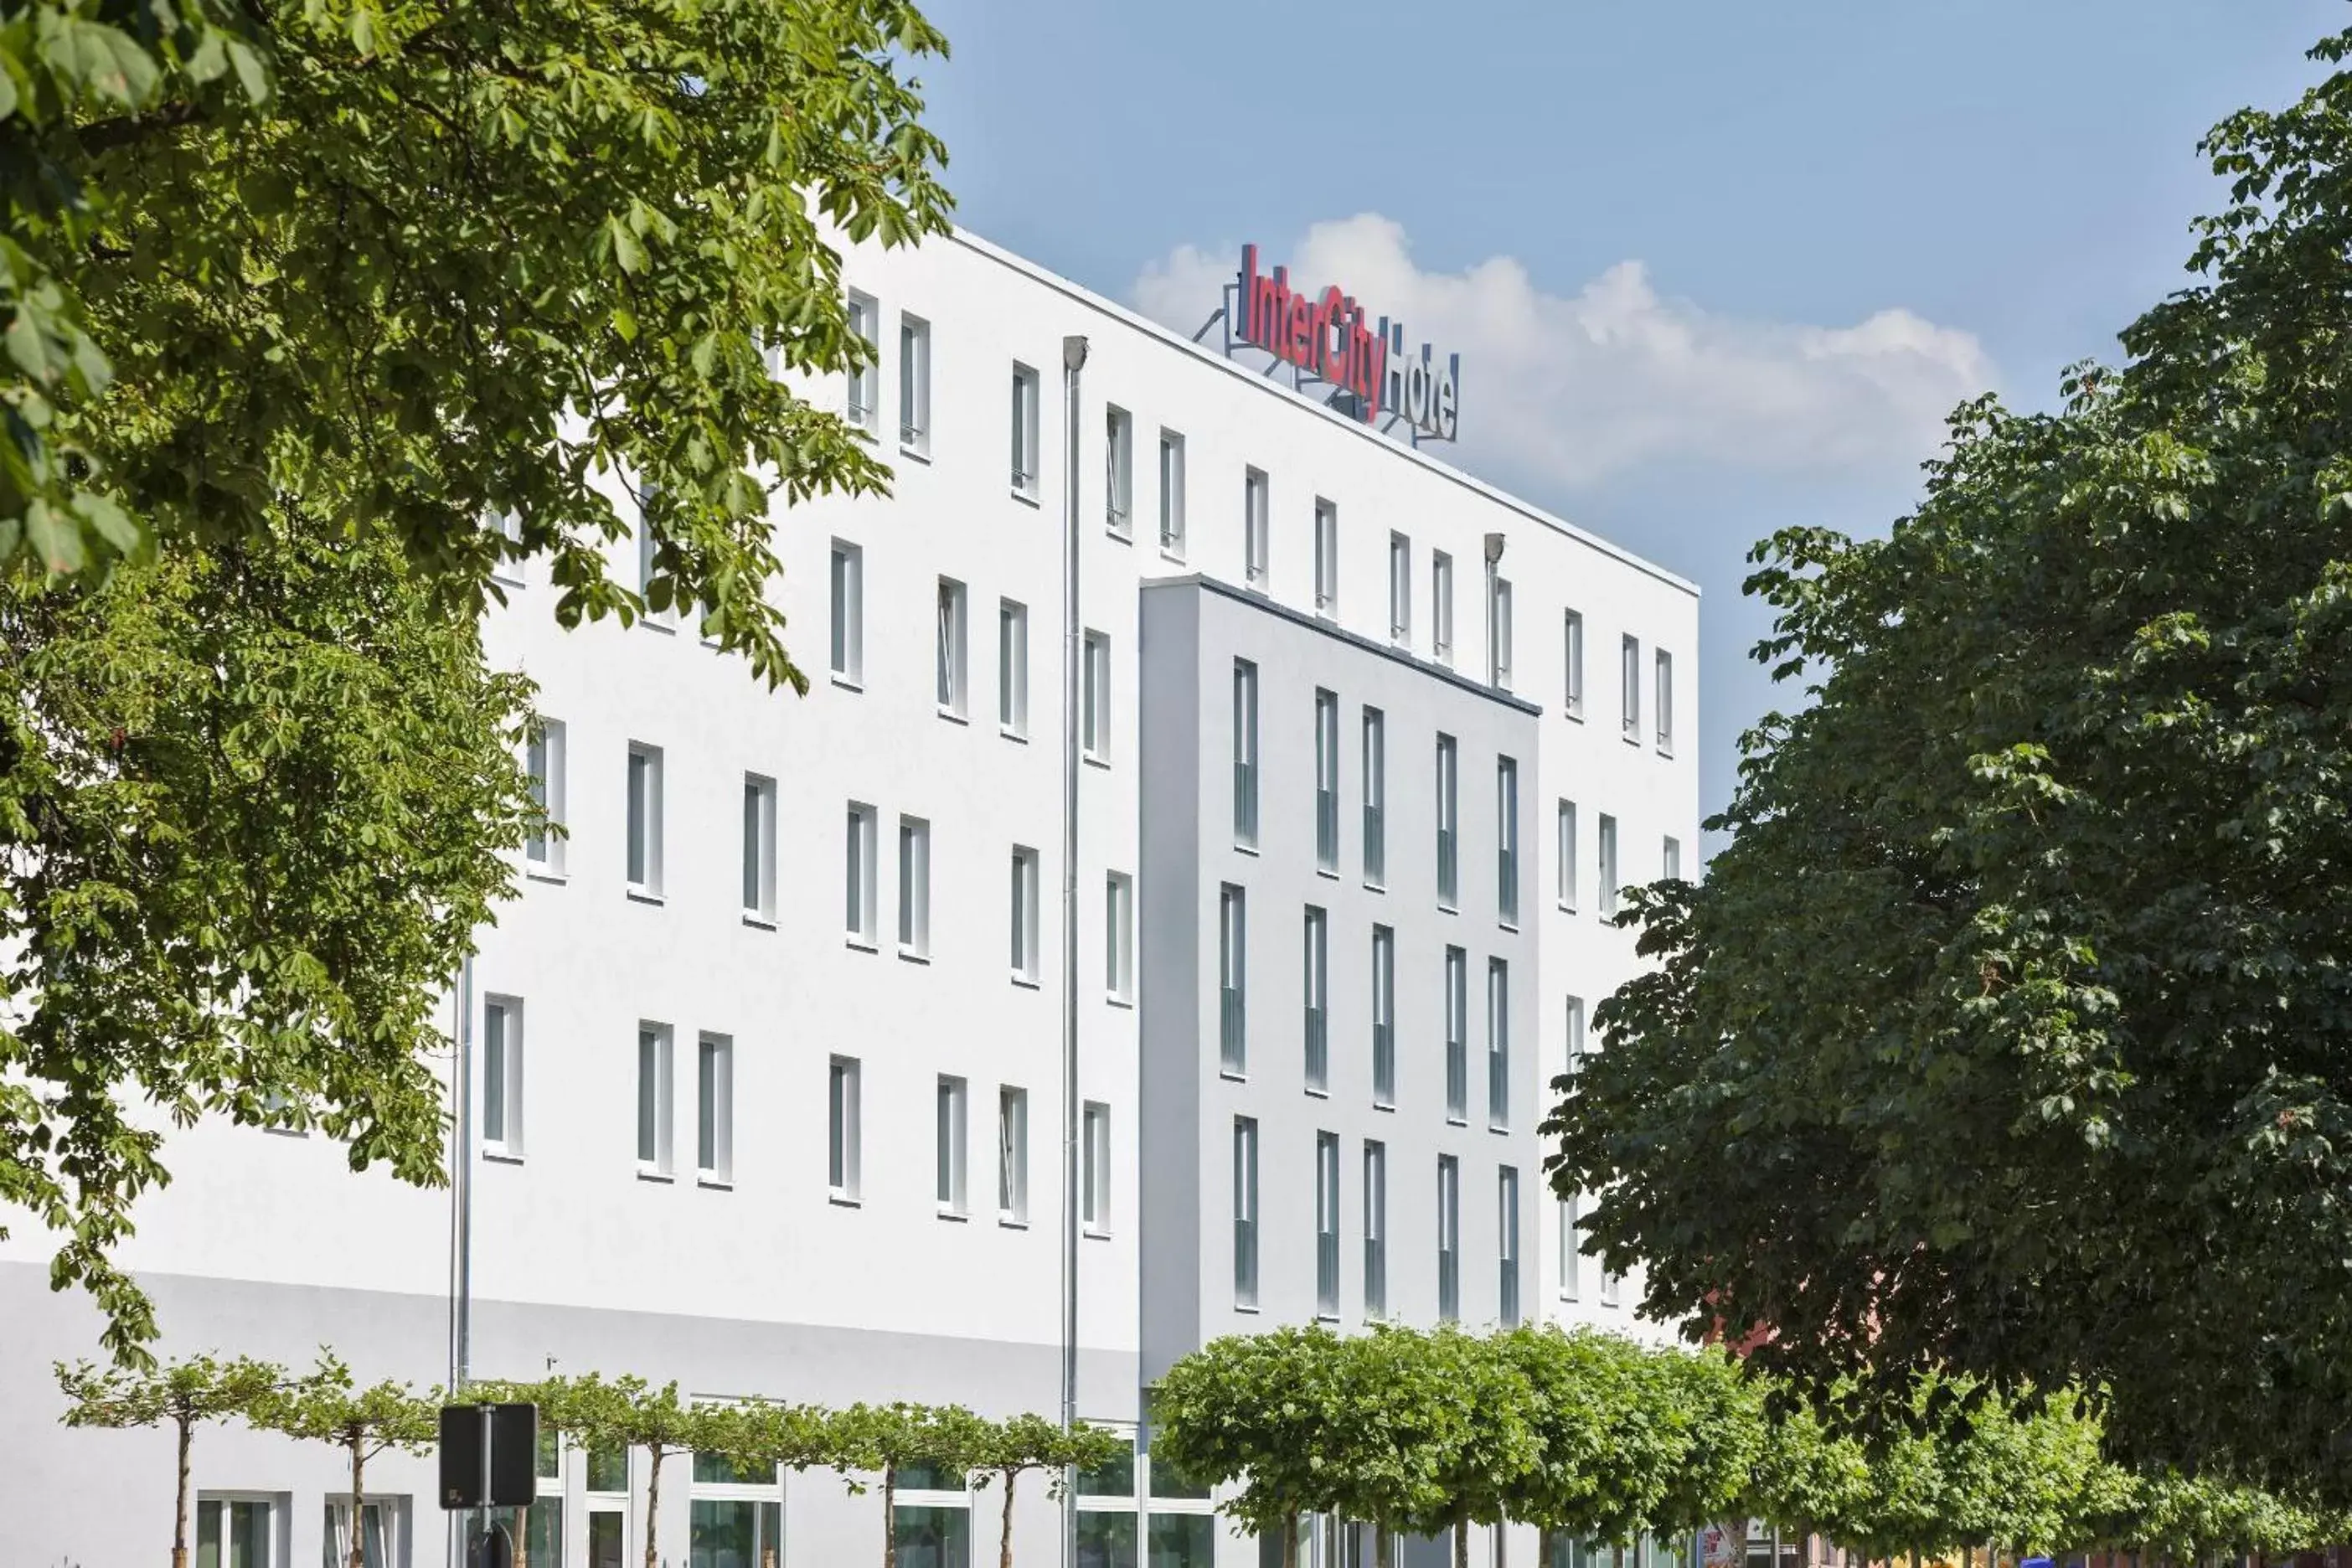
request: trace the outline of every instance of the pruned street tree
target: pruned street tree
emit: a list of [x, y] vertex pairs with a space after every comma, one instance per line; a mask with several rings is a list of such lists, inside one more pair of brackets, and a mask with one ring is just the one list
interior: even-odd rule
[[194, 1428], [201, 1423], [249, 1415], [256, 1405], [285, 1383], [287, 1374], [282, 1367], [241, 1356], [227, 1360], [201, 1354], [149, 1370], [100, 1369], [86, 1361], [69, 1367], [58, 1363], [54, 1369], [61, 1391], [71, 1404], [64, 1420], [68, 1426], [114, 1428], [169, 1426], [173, 1429], [176, 1463], [172, 1568], [187, 1568], [191, 1448]]
[[971, 1451], [972, 1468], [985, 1478], [1002, 1482], [999, 1568], [1012, 1568], [1014, 1493], [1020, 1476], [1034, 1469], [1048, 1476], [1049, 1495], [1059, 1498], [1066, 1472], [1084, 1473], [1111, 1462], [1126, 1449], [1127, 1440], [1106, 1429], [1083, 1424], [1066, 1428], [1057, 1422], [1030, 1412], [986, 1424]]
[[331, 1352], [322, 1351], [311, 1372], [254, 1400], [247, 1413], [253, 1425], [300, 1439], [331, 1444], [343, 1450], [349, 1466], [350, 1489], [343, 1523], [346, 1532], [345, 1568], [366, 1568], [366, 1517], [365, 1467], [371, 1459], [389, 1450], [421, 1455], [431, 1451], [438, 1438], [439, 1390], [419, 1396], [410, 1384], [387, 1379], [361, 1389], [346, 1365]]

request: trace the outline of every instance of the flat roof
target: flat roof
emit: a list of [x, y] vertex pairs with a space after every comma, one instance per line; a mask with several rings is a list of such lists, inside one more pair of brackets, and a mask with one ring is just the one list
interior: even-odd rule
[[1267, 375], [1254, 371], [1126, 307], [959, 226], [950, 229], [949, 237], [979, 255], [1058, 292], [1077, 302], [1255, 386], [1286, 396], [1293, 403], [1346, 428], [1391, 453], [1609, 556], [1696, 598], [1701, 594], [1698, 585], [1603, 538], [1429, 455], [1415, 446], [1394, 440]]

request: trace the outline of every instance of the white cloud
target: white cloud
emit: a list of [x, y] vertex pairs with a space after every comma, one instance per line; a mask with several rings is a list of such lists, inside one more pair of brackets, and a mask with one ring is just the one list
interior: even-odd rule
[[[1412, 341], [1462, 355], [1461, 456], [1466, 464], [1577, 488], [1641, 468], [1698, 462], [1798, 474], [1878, 476], [1909, 472], [1941, 445], [1944, 417], [1956, 404], [1994, 385], [1995, 369], [1976, 337], [1900, 309], [1883, 310], [1849, 327], [1745, 321], [1659, 294], [1640, 260], [1617, 262], [1570, 296], [1543, 292], [1517, 258], [1497, 256], [1456, 274], [1423, 271], [1413, 263], [1402, 225], [1370, 213], [1315, 225], [1286, 258], [1293, 278], [1317, 287], [1339, 281], [1369, 308], [1405, 322]], [[1142, 270], [1130, 294], [1145, 314], [1190, 334], [1211, 313], [1238, 262], [1238, 243], [1212, 252], [1187, 245]]]

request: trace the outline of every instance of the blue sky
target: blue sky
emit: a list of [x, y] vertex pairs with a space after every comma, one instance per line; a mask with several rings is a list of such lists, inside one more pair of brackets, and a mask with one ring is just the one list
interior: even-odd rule
[[1738, 732], [1777, 698], [1746, 657], [1767, 620], [1738, 593], [1748, 544], [1790, 521], [1877, 533], [1906, 509], [1946, 407], [1975, 389], [2045, 405], [2064, 363], [2115, 353], [2115, 331], [2182, 279], [2190, 219], [2222, 198], [2193, 148], [2210, 123], [2242, 104], [2279, 105], [2317, 77], [2304, 49], [2352, 19], [2344, 0], [1619, 0], [1292, 3], [932, 0], [955, 53], [922, 71], [965, 225], [1097, 290], [1169, 313], [1244, 239], [1343, 268], [1358, 293], [1396, 299], [1417, 336], [1464, 339], [1464, 464], [1702, 584], [1701, 736], [1707, 809], [1729, 793]]

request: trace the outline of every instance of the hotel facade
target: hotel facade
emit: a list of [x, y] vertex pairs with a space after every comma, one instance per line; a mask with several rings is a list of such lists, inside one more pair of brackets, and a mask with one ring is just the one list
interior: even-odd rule
[[[901, 251], [847, 247], [844, 276], [877, 364], [808, 388], [866, 432], [897, 472], [892, 497], [778, 508], [776, 597], [810, 694], [773, 693], [677, 620], [561, 630], [538, 565], [522, 570], [486, 631], [491, 658], [536, 680], [545, 725], [527, 761], [562, 833], [534, 840], [447, 1013], [470, 1077], [469, 1371], [478, 1378], [634, 1372], [700, 1398], [957, 1402], [991, 1415], [1061, 1407], [1064, 476], [1077, 475], [1077, 1410], [1139, 1438], [1131, 1470], [1090, 1482], [1079, 1502], [1082, 1562], [1175, 1568], [1256, 1562], [1261, 1549], [1150, 1468], [1144, 1391], [1169, 1363], [1213, 1337], [1290, 1323], [1583, 1321], [1626, 1328], [1637, 1289], [1576, 1257], [1535, 1130], [1598, 1002], [1636, 968], [1632, 935], [1609, 924], [1620, 887], [1695, 868], [1697, 595], [1689, 584], [1433, 458], [1468, 391], [1351, 300], [1307, 331], [1345, 346], [1345, 374], [1323, 383], [1286, 295], [1275, 343], [1253, 302], [1191, 342], [965, 234]], [[165, 1356], [218, 1350], [300, 1363], [329, 1344], [362, 1377], [443, 1382], [451, 1363], [453, 1197], [352, 1173], [331, 1140], [206, 1122], [175, 1136], [124, 1255], [159, 1306]], [[98, 1354], [94, 1311], [47, 1288], [47, 1234], [13, 1215], [0, 1280], [0, 1564], [156, 1563], [169, 1537], [173, 1445], [165, 1433], [65, 1431], [50, 1363]], [[384, 1568], [442, 1563], [449, 1538], [427, 1459], [379, 1458], [353, 1521], [340, 1454], [229, 1426], [202, 1430], [193, 1454], [199, 1568], [332, 1563], [354, 1529]], [[879, 1503], [824, 1473], [751, 1478], [682, 1462], [664, 1470], [663, 1557], [696, 1568], [856, 1563], [876, 1550]], [[533, 1567], [618, 1568], [643, 1554], [646, 1458], [558, 1451], [546, 1460]], [[903, 1568], [961, 1568], [994, 1551], [994, 1491], [902, 1490]], [[1054, 1561], [1054, 1507], [1035, 1487], [1015, 1515], [1023, 1560]], [[1378, 404], [1375, 352], [1413, 389], [1411, 419]], [[1064, 338], [1087, 338], [1070, 463]], [[1537, 1544], [1480, 1532], [1473, 1548], [1531, 1563]]]

